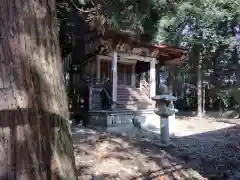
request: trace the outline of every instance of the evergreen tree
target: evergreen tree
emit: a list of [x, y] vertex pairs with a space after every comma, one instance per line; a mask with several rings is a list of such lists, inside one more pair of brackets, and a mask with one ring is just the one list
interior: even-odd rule
[[[189, 59], [188, 63], [193, 71], [194, 72], [198, 71], [196, 79], [198, 91], [198, 112], [199, 116], [202, 116], [202, 83], [203, 79], [208, 81], [209, 83], [217, 85], [222, 88], [227, 85], [231, 85], [233, 81], [233, 71], [230, 70], [233, 64], [237, 65], [238, 53], [239, 55], [238, 47], [239, 45], [237, 39], [238, 35], [236, 29], [238, 26], [240, 14], [239, 13], [239, 1], [225, 0], [217, 1], [203, 0], [187, 1], [185, 0], [176, 2], [172, 11], [164, 15], [159, 21], [159, 32], [155, 39], [159, 42], [166, 42], [175, 45], [181, 46], [189, 49]], [[212, 80], [210, 82], [210, 75]]]
[[0, 179], [35, 180], [63, 179], [67, 180], [76, 179], [76, 173], [72, 141], [70, 132], [67, 100], [63, 80], [62, 65], [57, 33], [56, 12], [54, 0], [31, 0], [20, 2], [17, 0], [2, 0], [0, 3], [0, 72], [1, 76], [0, 81], [1, 90], [0, 111], [0, 134], [1, 140], [0, 161]]

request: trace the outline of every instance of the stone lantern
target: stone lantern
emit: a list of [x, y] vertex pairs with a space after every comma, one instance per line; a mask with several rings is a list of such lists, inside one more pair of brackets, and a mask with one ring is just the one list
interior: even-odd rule
[[154, 111], [159, 117], [160, 115], [160, 140], [161, 145], [169, 145], [169, 121], [170, 117], [174, 117], [175, 118], [174, 116], [177, 111], [174, 107], [173, 102], [177, 100], [177, 97], [173, 96], [170, 94], [167, 86], [163, 84], [160, 84], [159, 87], [158, 91], [158, 95], [152, 98], [156, 103], [156, 106]]

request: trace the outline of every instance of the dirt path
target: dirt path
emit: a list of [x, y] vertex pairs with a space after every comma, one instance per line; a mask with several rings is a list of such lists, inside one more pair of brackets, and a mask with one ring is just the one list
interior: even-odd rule
[[118, 179], [124, 180], [145, 179], [159, 179], [163, 176], [167, 179], [181, 180], [202, 179], [196, 171], [200, 173], [206, 178], [220, 180], [240, 179], [239, 173], [240, 171], [240, 129], [239, 125], [227, 125], [214, 122], [180, 121], [178, 131], [176, 133], [177, 137], [171, 140], [176, 146], [162, 149], [153, 144], [154, 137], [147, 136], [139, 131], [133, 136], [112, 135], [89, 129], [75, 128], [73, 135], [76, 157], [76, 161], [79, 172], [79, 179], [88, 180], [92, 179], [93, 175], [100, 178], [117, 180]]
[[79, 175], [79, 179], [86, 180], [92, 179], [93, 175], [101, 179], [100, 177], [104, 177], [104, 179], [136, 180], [147, 179], [159, 179], [164, 176], [164, 180], [173, 179], [180, 180], [189, 179], [202, 179], [193, 169], [188, 169], [185, 165], [165, 151], [154, 145], [148, 141], [140, 141], [135, 138], [129, 138], [125, 136], [113, 136], [88, 129], [79, 129], [79, 133], [73, 134], [74, 140], [74, 144], [76, 156], [76, 161]]
[[185, 162], [191, 167], [199, 172], [204, 176], [210, 179], [223, 180], [240, 180], [240, 125], [235, 125], [226, 128], [220, 129], [204, 132], [198, 134], [194, 134], [174, 139], [173, 141], [177, 146], [165, 150], [173, 156], [179, 158]]

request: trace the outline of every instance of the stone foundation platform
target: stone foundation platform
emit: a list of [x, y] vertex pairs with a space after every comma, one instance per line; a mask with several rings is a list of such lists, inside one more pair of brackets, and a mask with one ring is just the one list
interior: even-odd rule
[[[102, 128], [106, 131], [111, 132], [117, 132], [130, 131], [134, 128], [135, 129], [142, 129], [155, 133], [159, 134], [160, 132], [160, 117], [157, 115], [152, 111], [135, 111], [125, 110], [111, 111], [107, 111], [101, 110], [103, 111], [90, 111], [88, 116], [89, 120], [89, 124], [91, 127]], [[177, 123], [176, 122], [175, 117], [171, 117], [173, 118], [169, 118], [169, 123], [170, 127], [169, 128], [170, 134], [175, 131], [176, 127], [175, 127]]]
[[132, 111], [107, 111], [101, 110], [103, 111], [91, 111], [90, 110], [88, 120], [89, 118], [89, 124], [92, 126], [110, 127], [113, 127], [121, 125], [127, 125], [132, 124], [132, 120], [134, 116], [134, 112]]

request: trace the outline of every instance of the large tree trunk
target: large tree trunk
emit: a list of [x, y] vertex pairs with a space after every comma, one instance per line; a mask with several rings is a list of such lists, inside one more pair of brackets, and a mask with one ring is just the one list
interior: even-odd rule
[[203, 104], [202, 106], [203, 100], [203, 96], [202, 89], [203, 91], [202, 84], [202, 62], [201, 58], [199, 58], [197, 68], [197, 115], [198, 117], [202, 117], [203, 115]]
[[202, 93], [202, 58], [200, 56], [202, 46], [199, 44], [194, 44], [191, 49], [189, 57], [190, 61], [190, 63], [192, 63], [193, 70], [197, 73], [196, 76], [197, 80], [196, 84], [197, 90], [197, 115], [198, 117], [202, 117], [203, 108], [202, 107], [202, 98], [203, 100]]
[[0, 3], [0, 141], [0, 179], [38, 180], [53, 179], [64, 179], [69, 180], [76, 179], [74, 158], [72, 142], [68, 122], [68, 115], [67, 98], [65, 93], [60, 55], [60, 51], [58, 43], [56, 19], [55, 6], [55, 0], [1, 0]]
[[207, 85], [205, 84], [203, 84], [202, 91], [202, 116], [205, 116], [206, 114], [206, 107], [205, 109], [206, 105], [206, 89]]

